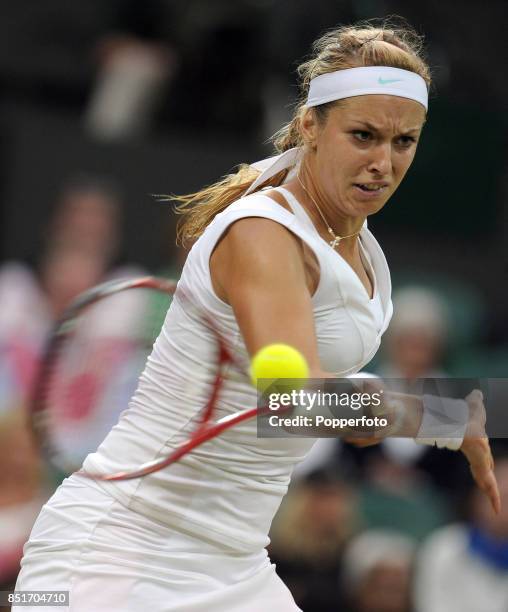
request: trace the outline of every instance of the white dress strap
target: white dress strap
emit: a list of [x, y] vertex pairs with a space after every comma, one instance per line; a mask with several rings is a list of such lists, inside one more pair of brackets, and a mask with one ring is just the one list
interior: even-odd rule
[[319, 234], [308, 214], [306, 211], [294, 195], [294, 194], [287, 189], [281, 186], [274, 188], [274, 190], [280, 193], [286, 200], [288, 204], [300, 221], [315, 234], [319, 236]]

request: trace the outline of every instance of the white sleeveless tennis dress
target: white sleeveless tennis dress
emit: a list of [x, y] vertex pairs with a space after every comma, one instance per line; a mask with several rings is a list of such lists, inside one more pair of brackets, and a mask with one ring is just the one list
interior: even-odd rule
[[[42, 511], [27, 542], [17, 590], [57, 589], [70, 590], [71, 612], [152, 611], [233, 612], [294, 611], [299, 609], [268, 558], [266, 548], [270, 524], [288, 487], [293, 466], [304, 458], [314, 441], [310, 439], [257, 439], [255, 420], [246, 422], [203, 445], [173, 466], [140, 479], [113, 483], [100, 483], [76, 474], [65, 480]], [[319, 236], [307, 214], [289, 191], [279, 188], [295, 214], [290, 213], [261, 191], [241, 199], [216, 216], [190, 252], [179, 283], [179, 292], [191, 297], [194, 307], [176, 296], [128, 408], [96, 452], [85, 458], [85, 470], [112, 472], [162, 457], [187, 436], [205, 402], [208, 382], [214, 377], [208, 365], [214, 362], [216, 343], [197, 311], [206, 311], [230, 343], [238, 364], [226, 379], [219, 404], [219, 417], [256, 404], [256, 393], [248, 381], [248, 355], [231, 307], [216, 297], [210, 280], [209, 259], [217, 242], [230, 224], [244, 217], [266, 217], [285, 226], [312, 249], [320, 266], [320, 281], [312, 300], [321, 367], [344, 376], [359, 371], [374, 355], [392, 314], [390, 277], [384, 254], [366, 226], [360, 233], [362, 256], [376, 287], [372, 301], [352, 268]]]

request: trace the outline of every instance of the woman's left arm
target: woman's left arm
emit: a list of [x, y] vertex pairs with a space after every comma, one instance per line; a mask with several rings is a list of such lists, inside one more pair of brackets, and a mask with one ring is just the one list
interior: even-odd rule
[[[501, 504], [497, 481], [494, 472], [494, 463], [487, 435], [485, 430], [486, 418], [486, 412], [481, 391], [473, 390], [465, 399], [468, 411], [464, 434], [462, 440], [457, 440], [457, 450], [461, 451], [468, 461], [472, 475], [477, 485], [488, 497], [493, 508], [497, 514], [500, 510]], [[423, 398], [418, 396], [385, 391], [385, 412], [395, 423], [394, 429], [390, 432], [390, 436], [415, 438], [416, 442], [421, 435], [422, 422], [425, 408]], [[379, 443], [380, 439], [375, 437], [359, 438], [353, 437], [346, 440], [357, 446], [364, 447]], [[425, 442], [433, 446], [438, 444], [438, 439], [431, 439]], [[370, 380], [369, 385], [373, 384]]]

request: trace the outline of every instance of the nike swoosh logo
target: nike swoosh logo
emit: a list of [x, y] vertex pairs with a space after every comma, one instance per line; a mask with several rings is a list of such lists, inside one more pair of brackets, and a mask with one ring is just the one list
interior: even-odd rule
[[384, 79], [381, 77], [379, 77], [378, 82], [382, 85], [386, 85], [391, 83], [400, 82], [404, 80], [402, 79]]

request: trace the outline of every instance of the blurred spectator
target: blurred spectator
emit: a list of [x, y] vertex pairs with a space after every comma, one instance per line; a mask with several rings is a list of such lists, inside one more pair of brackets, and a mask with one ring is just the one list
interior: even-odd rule
[[495, 471], [500, 489], [502, 508], [498, 515], [494, 514], [481, 491], [473, 489], [471, 501], [471, 519], [465, 524], [457, 524], [448, 526], [434, 533], [425, 543], [418, 562], [415, 585], [416, 612], [505, 612], [508, 608], [508, 459], [505, 449], [503, 458], [498, 459]]
[[381, 376], [391, 378], [402, 378], [412, 380], [418, 378], [443, 376], [442, 364], [443, 352], [446, 347], [448, 322], [446, 309], [444, 303], [436, 293], [424, 287], [415, 286], [398, 290], [393, 294], [394, 314], [386, 335], [386, 341], [384, 347], [383, 361], [379, 372]]
[[120, 239], [118, 226], [119, 216], [118, 202], [112, 191], [108, 191], [96, 182], [80, 180], [67, 185], [48, 224], [42, 250], [36, 254], [36, 268], [32, 269], [20, 262], [6, 262], [0, 268], [0, 414], [17, 413], [25, 408], [37, 368], [39, 356], [46, 337], [54, 321], [78, 294], [101, 281], [104, 277], [117, 253]]
[[[364, 525], [369, 528], [392, 529], [418, 540], [422, 539], [435, 529], [446, 523], [450, 515], [450, 498], [447, 492], [438, 490], [427, 476], [413, 461], [413, 456], [406, 460], [400, 452], [398, 456], [388, 453], [382, 446], [380, 451], [371, 453], [365, 463], [363, 477], [359, 486], [359, 510]], [[446, 451], [436, 451], [442, 460]]]
[[41, 248], [34, 256], [34, 270], [19, 262], [9, 262], [0, 267], [0, 388], [3, 392], [0, 401], [0, 410], [18, 410], [25, 406], [37, 367], [38, 360], [47, 334], [55, 321], [74, 298], [86, 290], [106, 279], [116, 276], [131, 276], [145, 272], [140, 267], [115, 267], [121, 243], [120, 210], [119, 194], [110, 183], [95, 178], [79, 177], [65, 184], [48, 223]]
[[104, 280], [106, 276], [111, 274], [113, 267], [118, 261], [121, 239], [121, 219], [120, 196], [114, 186], [109, 182], [91, 177], [78, 176], [65, 184], [59, 196], [43, 237], [42, 249], [33, 257], [37, 276], [34, 280], [40, 291], [40, 303], [45, 302], [53, 319], [58, 317], [66, 306], [80, 293]]
[[[433, 468], [441, 473], [449, 468], [449, 474], [454, 474], [455, 465], [464, 468], [459, 454], [440, 451], [416, 444], [412, 438], [387, 438], [377, 446], [365, 449], [358, 449], [345, 444], [343, 454], [354, 461], [363, 477], [359, 489], [359, 507], [364, 524], [369, 528], [382, 528], [395, 529], [415, 539], [422, 539], [434, 529], [444, 524], [450, 515], [447, 482], [441, 491], [435, 487]], [[422, 378], [443, 376], [442, 359], [447, 337], [447, 312], [444, 304], [438, 295], [429, 289], [417, 286], [412, 286], [394, 292], [394, 314], [387, 332], [382, 364], [377, 371], [391, 390], [420, 395], [423, 391]], [[426, 457], [437, 455], [437, 466], [426, 465]], [[457, 483], [463, 482], [459, 477]]]
[[343, 562], [342, 581], [349, 605], [348, 612], [410, 612], [412, 608], [411, 603], [410, 587], [415, 549], [415, 544], [411, 539], [396, 532], [385, 530], [371, 530], [360, 534], [349, 543], [344, 553]]
[[292, 489], [285, 500], [272, 526], [271, 536], [270, 557], [277, 567], [278, 573], [290, 589], [298, 605], [307, 612], [330, 612], [340, 610], [342, 600], [340, 586], [337, 580], [343, 548], [347, 540], [357, 527], [356, 496], [352, 487], [330, 471], [320, 470], [309, 475]]
[[[381, 362], [378, 372], [383, 379], [389, 379], [389, 387], [398, 391], [420, 395], [424, 390], [423, 383], [418, 379], [447, 377], [443, 365], [448, 342], [450, 323], [447, 304], [438, 292], [425, 286], [411, 285], [395, 291], [393, 296], [394, 312], [384, 343]], [[386, 438], [377, 450], [383, 455], [376, 462], [376, 480], [384, 479], [385, 490], [389, 482], [398, 483], [397, 488], [403, 488], [403, 482], [420, 482], [420, 490], [410, 487], [419, 496], [428, 497], [428, 503], [423, 506], [417, 503], [416, 512], [421, 506], [429, 511], [434, 508], [434, 517], [420, 523], [422, 531], [413, 534], [422, 537], [431, 528], [441, 524], [446, 514], [442, 499], [432, 488], [432, 483], [425, 481], [425, 473], [431, 477], [433, 483], [441, 487], [445, 495], [463, 486], [468, 473], [459, 454], [439, 451], [423, 445], [416, 444], [413, 439], [395, 438]]]
[[106, 269], [110, 267], [118, 256], [121, 238], [121, 209], [120, 194], [113, 182], [92, 176], [78, 175], [65, 183], [57, 199], [56, 204], [45, 232], [43, 249], [46, 253], [56, 249], [80, 251], [85, 255], [101, 258]]
[[[449, 517], [450, 508], [448, 481], [440, 491], [435, 487], [434, 470], [441, 474], [448, 469], [452, 476], [455, 472], [455, 466], [463, 470], [461, 458], [458, 453], [448, 453], [416, 444], [412, 438], [387, 438], [375, 447], [360, 449], [345, 444], [343, 454], [355, 463], [363, 477], [359, 489], [359, 510], [366, 528], [395, 529], [415, 539], [422, 539], [434, 529], [444, 524]], [[420, 395], [424, 390], [419, 378], [444, 376], [442, 358], [447, 336], [447, 312], [439, 296], [429, 289], [414, 286], [402, 289], [393, 293], [394, 314], [386, 336], [382, 362], [378, 372], [391, 390]], [[428, 456], [436, 457], [436, 465], [426, 465]], [[463, 481], [457, 477], [457, 484]]]

